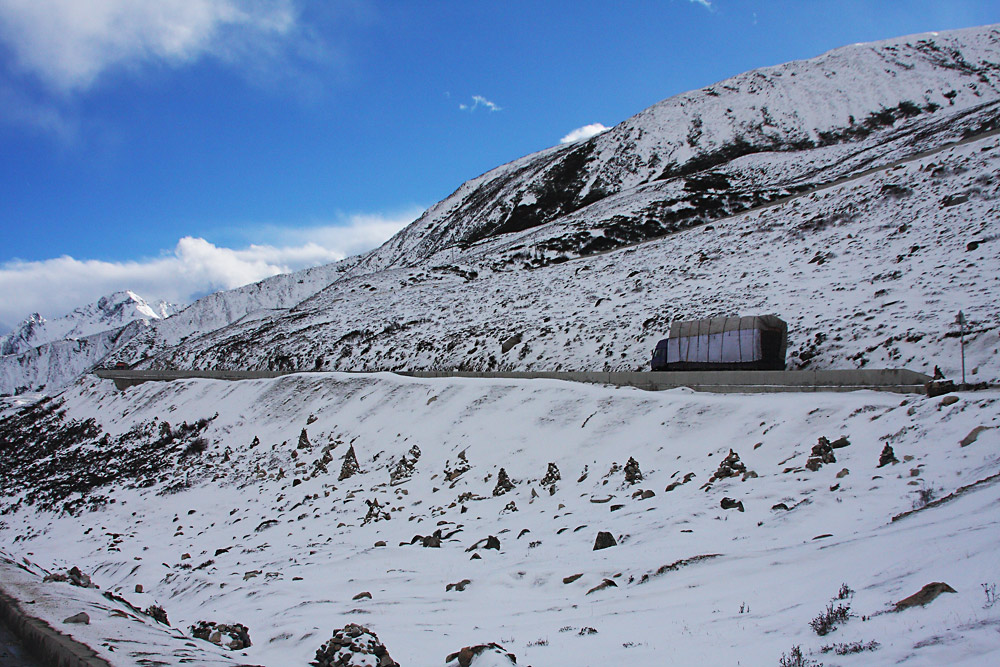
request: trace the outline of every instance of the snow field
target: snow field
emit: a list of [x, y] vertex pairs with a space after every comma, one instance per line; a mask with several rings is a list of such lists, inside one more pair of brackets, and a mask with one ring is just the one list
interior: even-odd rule
[[[144, 384], [119, 394], [108, 381], [84, 380], [65, 393], [67, 417], [93, 416], [112, 436], [153, 418], [190, 422], [219, 413], [203, 433], [210, 447], [175, 470], [190, 486], [164, 494], [169, 482], [140, 490], [119, 479], [107, 492], [116, 502], [76, 517], [24, 509], [4, 517], [0, 535], [16, 559], [25, 556], [51, 570], [76, 565], [141, 608], [160, 603], [179, 630], [199, 620], [246, 623], [255, 643], [239, 660], [262, 665], [306, 664], [332, 630], [354, 621], [372, 628], [401, 664], [443, 664], [445, 656], [469, 644], [498, 642], [528, 665], [773, 664], [796, 644], [827, 666], [872, 663], [987, 665], [1000, 655], [1000, 608], [985, 608], [981, 583], [996, 582], [1000, 485], [983, 484], [957, 498], [892, 522], [930, 491], [937, 499], [1000, 471], [1000, 396], [995, 392], [963, 393], [957, 402], [891, 394], [709, 395], [680, 390], [659, 393], [548, 381], [421, 380], [385, 374], [311, 374], [233, 383], [199, 380]], [[854, 617], [829, 636], [817, 637], [808, 626], [845, 582], [856, 592], [849, 600]], [[880, 614], [933, 580], [956, 588], [924, 608]], [[852, 445], [835, 451], [837, 461], [812, 472], [802, 467], [820, 435], [833, 440], [844, 435]], [[725, 478], [701, 489], [731, 448], [758, 478]], [[882, 646], [862, 657], [818, 653], [824, 644], [874, 641]], [[390, 469], [416, 445], [421, 451], [410, 480], [390, 486]], [[352, 445], [363, 472], [339, 482], [341, 459]], [[409, 543], [415, 536], [460, 529], [436, 549]], [[377, 499], [393, 518], [363, 525], [368, 501]], [[629, 486], [620, 468], [632, 456], [638, 461], [645, 479]], [[553, 496], [539, 483], [550, 461], [562, 472]], [[312, 462], [333, 442], [328, 472], [311, 476]], [[492, 496], [500, 466], [515, 483], [514, 491]], [[490, 534], [499, 537], [501, 550], [479, 548], [477, 561], [467, 549]], [[619, 546], [593, 552], [597, 531], [611, 531]], [[885, 442], [893, 447], [901, 463], [876, 469]], [[443, 475], [459, 466], [462, 451], [471, 469], [449, 482]], [[723, 496], [743, 501], [746, 512], [719, 508]], [[718, 555], [655, 574], [663, 566], [713, 553]], [[976, 426], [987, 426], [967, 448], [958, 445]], [[664, 487], [691, 472], [696, 476], [668, 493]], [[295, 449], [303, 427], [312, 446]], [[465, 579], [471, 582], [462, 592], [445, 588]], [[588, 594], [606, 578], [618, 585]], [[639, 489], [654, 491], [650, 499], [632, 498]], [[130, 655], [121, 643], [114, 659]], [[373, 599], [351, 599], [366, 590]]]

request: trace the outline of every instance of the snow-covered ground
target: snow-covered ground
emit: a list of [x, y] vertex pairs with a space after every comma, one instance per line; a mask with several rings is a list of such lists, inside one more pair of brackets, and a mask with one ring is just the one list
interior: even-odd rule
[[[524, 665], [775, 664], [795, 646], [822, 664], [987, 665], [1000, 661], [1000, 605], [992, 606], [988, 588], [1000, 582], [996, 556], [1000, 547], [1000, 392], [988, 391], [933, 398], [879, 393], [764, 395], [710, 395], [681, 390], [656, 393], [553, 381], [421, 380], [386, 374], [323, 374], [237, 382], [197, 380], [147, 384], [118, 393], [110, 382], [87, 379], [0, 430], [39, 434], [3, 464], [0, 545], [11, 561], [27, 560], [50, 571], [81, 570], [140, 609], [162, 605], [175, 632], [131, 611], [132, 621], [91, 605], [89, 627], [61, 623], [97, 591], [48, 582], [44, 590], [78, 599], [44, 610], [59, 628], [87, 640], [116, 665], [140, 665], [143, 659], [175, 660], [185, 650], [204, 665], [226, 660], [208, 643], [178, 637], [199, 620], [246, 624], [254, 645], [232, 656], [236, 662], [276, 666], [307, 664], [332, 631], [353, 622], [370, 627], [403, 665], [438, 664], [465, 645], [498, 642]], [[844, 585], [851, 616], [821, 638], [810, 627]], [[923, 607], [890, 612], [895, 604], [934, 581], [954, 588]], [[834, 442], [844, 435], [851, 444], [831, 450], [836, 460], [813, 471], [805, 465], [820, 437]], [[747, 473], [709, 482], [731, 450], [737, 453]], [[840, 656], [821, 647], [874, 642], [875, 652]], [[356, 454], [360, 472], [340, 480], [349, 448]], [[601, 530], [613, 534], [618, 546], [592, 550]], [[623, 468], [632, 456], [643, 478], [628, 484]], [[900, 462], [877, 467], [887, 442]], [[514, 488], [495, 497], [501, 467]], [[411, 541], [443, 531], [439, 548]], [[742, 502], [745, 511], [720, 508], [723, 497]], [[551, 462], [559, 469], [559, 480], [545, 479]], [[499, 539], [499, 550], [484, 548], [490, 535]]]

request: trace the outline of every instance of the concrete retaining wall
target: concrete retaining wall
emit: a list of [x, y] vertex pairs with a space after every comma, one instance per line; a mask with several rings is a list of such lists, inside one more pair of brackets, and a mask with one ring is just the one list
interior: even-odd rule
[[[404, 376], [422, 378], [457, 377], [495, 379], [550, 379], [634, 387], [647, 390], [662, 390], [686, 386], [695, 390], [723, 393], [743, 392], [748, 393], [875, 390], [902, 393], [923, 393], [925, 384], [932, 379], [928, 376], [905, 369], [861, 369], [856, 370], [746, 371], [620, 372], [493, 372], [429, 371], [396, 372]], [[191, 378], [238, 380], [278, 377], [289, 373], [273, 371], [172, 371], [96, 370], [97, 377], [114, 380], [118, 388], [122, 389], [149, 381], [166, 381]]]
[[89, 647], [55, 630], [44, 621], [32, 617], [24, 613], [18, 602], [0, 590], [0, 618], [20, 640], [26, 649], [42, 664], [53, 667], [112, 667], [109, 663], [102, 659]]

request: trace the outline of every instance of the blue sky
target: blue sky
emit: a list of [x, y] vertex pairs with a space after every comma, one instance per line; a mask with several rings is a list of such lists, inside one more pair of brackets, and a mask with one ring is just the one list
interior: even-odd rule
[[660, 100], [756, 67], [814, 56], [847, 43], [1000, 22], [1000, 3], [983, 1], [655, 0], [633, 2], [330, 0], [0, 0], [0, 322], [13, 324], [34, 310], [53, 317], [116, 289], [130, 288], [145, 296], [176, 301], [356, 253], [374, 246], [470, 178], [521, 155], [553, 145], [578, 128], [598, 123], [609, 127]]

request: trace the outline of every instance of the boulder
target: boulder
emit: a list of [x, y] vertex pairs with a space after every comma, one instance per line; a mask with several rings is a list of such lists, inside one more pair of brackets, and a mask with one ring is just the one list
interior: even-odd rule
[[601, 550], [610, 547], [617, 546], [617, 542], [614, 537], [610, 532], [600, 531], [595, 540], [593, 550]]

